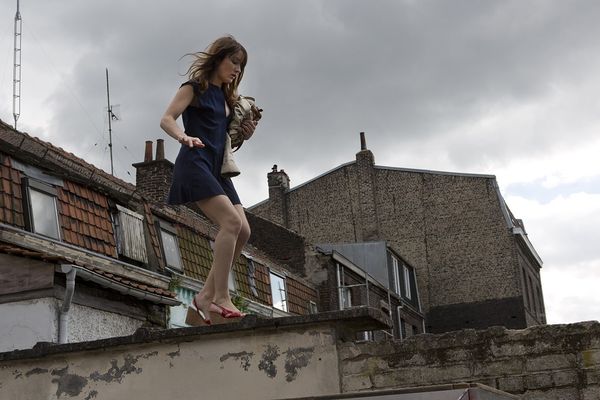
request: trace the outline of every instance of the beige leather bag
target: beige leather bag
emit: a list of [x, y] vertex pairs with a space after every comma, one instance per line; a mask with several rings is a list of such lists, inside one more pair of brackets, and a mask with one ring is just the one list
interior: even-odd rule
[[240, 170], [235, 163], [233, 156], [233, 152], [231, 144], [231, 139], [229, 135], [226, 135], [226, 140], [224, 152], [224, 156], [221, 171], [221, 175], [224, 177], [230, 177], [228, 178], [234, 177], [240, 174]]
[[221, 175], [225, 177], [233, 177], [239, 175], [240, 171], [233, 158], [233, 152], [238, 150], [242, 145], [245, 139], [241, 129], [242, 122], [247, 119], [251, 119], [255, 121], [260, 121], [262, 110], [256, 106], [254, 98], [240, 95], [234, 107], [232, 119], [228, 127], [228, 133], [225, 146], [223, 162], [221, 171]]

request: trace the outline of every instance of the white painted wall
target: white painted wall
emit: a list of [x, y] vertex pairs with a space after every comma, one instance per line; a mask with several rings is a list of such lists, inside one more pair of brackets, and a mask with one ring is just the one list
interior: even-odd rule
[[[53, 298], [43, 298], [31, 300], [0, 304], [0, 352], [31, 348], [38, 342], [58, 342], [58, 319], [60, 307], [63, 302]], [[68, 342], [74, 342], [87, 341], [129, 335], [142, 326], [143, 321], [137, 319], [76, 304], [72, 304], [69, 313], [69, 328]]]
[[72, 304], [69, 313], [69, 328], [68, 342], [75, 342], [88, 341], [119, 336], [125, 336], [133, 334], [138, 328], [142, 326], [143, 321], [126, 316], [76, 304]]
[[0, 304], [0, 352], [10, 351], [18, 349], [24, 349], [33, 347], [36, 343], [41, 341], [50, 342], [57, 342], [58, 338], [57, 331], [57, 300], [53, 298], [41, 298], [39, 299], [29, 300], [11, 303]]

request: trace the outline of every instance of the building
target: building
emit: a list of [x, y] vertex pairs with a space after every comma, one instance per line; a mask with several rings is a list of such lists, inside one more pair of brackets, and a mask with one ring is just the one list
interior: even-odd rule
[[[200, 289], [212, 262], [211, 244], [217, 229], [196, 210], [181, 206], [166, 206], [156, 190], [168, 190], [172, 165], [164, 156], [162, 141], [158, 141], [156, 159], [152, 159], [152, 142], [147, 143], [144, 162], [137, 163], [137, 187], [114, 177], [62, 149], [18, 131], [0, 120], [0, 344], [0, 351], [31, 347], [37, 342], [76, 342], [131, 334], [141, 327], [163, 328], [184, 326], [185, 311], [193, 295]], [[306, 314], [314, 310], [317, 294], [315, 287], [255, 247], [248, 244], [234, 266], [229, 287], [250, 312], [270, 316]]]
[[[317, 244], [316, 249], [323, 254], [331, 256], [327, 263], [321, 263], [328, 272], [326, 281], [318, 287], [323, 307], [328, 310], [344, 309], [359, 306], [367, 306], [385, 311], [392, 321], [392, 329], [390, 335], [397, 339], [402, 339], [425, 332], [425, 321], [421, 308], [415, 270], [385, 242], [327, 244]], [[373, 332], [365, 334], [365, 339], [373, 339]]]
[[356, 155], [356, 160], [339, 166], [307, 182], [291, 188], [288, 175], [276, 166], [268, 174], [269, 198], [249, 208], [252, 213], [276, 223], [303, 236], [309, 243], [351, 243], [385, 241], [415, 270], [428, 332], [442, 332], [466, 328], [484, 328], [499, 324], [513, 329], [546, 323], [540, 276], [542, 261], [529, 240], [522, 221], [514, 217], [501, 195], [495, 177], [490, 175], [455, 173], [379, 166], [375, 164], [373, 153], [366, 148], [366, 140], [361, 136], [361, 149]]

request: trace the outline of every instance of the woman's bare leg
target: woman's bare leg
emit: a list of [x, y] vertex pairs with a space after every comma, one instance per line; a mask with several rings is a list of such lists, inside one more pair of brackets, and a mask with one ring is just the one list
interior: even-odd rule
[[[244, 208], [238, 204], [234, 206], [242, 222], [242, 226], [238, 235], [237, 240], [235, 245], [234, 254], [232, 262], [231, 269], [233, 269], [233, 264], [239, 257], [245, 244], [246, 244], [249, 238], [251, 233], [249, 225], [245, 215]], [[239, 311], [236, 306], [232, 303], [230, 295], [228, 290], [218, 292], [226, 294], [225, 296], [221, 297], [216, 294], [215, 293], [214, 302], [231, 310], [235, 311]], [[228, 281], [227, 283], [227, 290], [228, 288]]]
[[213, 301], [219, 304], [220, 299], [229, 299], [228, 284], [228, 277], [233, 260], [237, 241], [243, 226], [243, 223], [238, 210], [233, 206], [228, 198], [222, 194], [211, 198], [200, 200], [197, 204], [203, 212], [211, 221], [219, 226], [219, 231], [215, 239], [214, 250], [214, 257], [212, 266], [203, 288], [196, 296], [196, 303], [203, 313], [208, 317], [208, 312], [211, 308], [210, 306]]

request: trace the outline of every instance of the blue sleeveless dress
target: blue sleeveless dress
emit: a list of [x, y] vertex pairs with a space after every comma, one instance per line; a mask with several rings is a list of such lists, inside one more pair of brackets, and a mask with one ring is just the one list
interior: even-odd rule
[[181, 86], [192, 85], [195, 97], [182, 114], [183, 122], [186, 135], [200, 138], [204, 144], [204, 148], [192, 147], [182, 145], [175, 162], [172, 181], [167, 203], [171, 205], [184, 204], [219, 195], [226, 195], [234, 205], [241, 202], [230, 178], [225, 178], [220, 175], [229, 119], [225, 113], [225, 96], [221, 88], [210, 83], [205, 91], [201, 92], [198, 82], [188, 81]]

